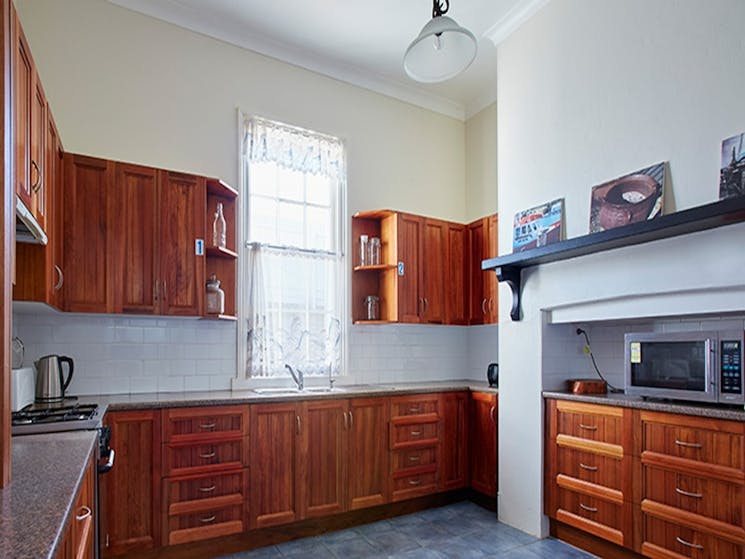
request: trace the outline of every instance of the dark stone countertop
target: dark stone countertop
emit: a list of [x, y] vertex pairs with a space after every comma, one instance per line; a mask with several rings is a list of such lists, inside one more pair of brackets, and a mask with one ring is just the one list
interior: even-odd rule
[[12, 437], [12, 460], [11, 483], [0, 491], [0, 557], [7, 559], [45, 559], [54, 557], [57, 552], [74, 505], [75, 499], [97, 439], [96, 431], [74, 431]]
[[649, 400], [636, 396], [627, 395], [619, 393], [611, 393], [600, 395], [581, 395], [564, 392], [543, 391], [543, 398], [570, 400], [598, 404], [611, 405], [623, 407], [712, 418], [745, 422], [745, 409], [741, 406], [727, 406], [673, 401]]
[[307, 392], [288, 394], [260, 394], [251, 390], [188, 392], [174, 392], [86, 396], [79, 397], [79, 403], [97, 403], [107, 411], [117, 411], [139, 409], [245, 404], [320, 399], [408, 395], [432, 392], [463, 391], [498, 393], [498, 389], [489, 387], [486, 382], [470, 380], [356, 385], [341, 385], [332, 392]]

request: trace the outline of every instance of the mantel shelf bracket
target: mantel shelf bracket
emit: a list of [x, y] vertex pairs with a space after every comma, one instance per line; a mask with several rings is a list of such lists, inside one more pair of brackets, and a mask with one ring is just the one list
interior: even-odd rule
[[510, 312], [511, 321], [519, 321], [521, 309], [521, 268], [506, 266], [495, 267], [495, 270], [498, 282], [505, 282], [510, 288], [512, 292], [512, 306]]

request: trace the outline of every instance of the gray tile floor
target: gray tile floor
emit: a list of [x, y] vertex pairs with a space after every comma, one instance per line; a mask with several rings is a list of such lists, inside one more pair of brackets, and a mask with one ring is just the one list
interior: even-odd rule
[[542, 558], [561, 559], [578, 559], [595, 557], [552, 538], [541, 540], [496, 521], [495, 514], [467, 501], [455, 504], [318, 536], [296, 540], [273, 546], [223, 557], [222, 559], [261, 559], [300, 558], [360, 559], [365, 558], [412, 559], [477, 558], [530, 559]]

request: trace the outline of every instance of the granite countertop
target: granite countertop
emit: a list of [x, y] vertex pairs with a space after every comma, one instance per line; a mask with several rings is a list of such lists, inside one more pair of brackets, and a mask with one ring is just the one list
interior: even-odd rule
[[480, 392], [498, 393], [498, 389], [489, 387], [486, 382], [470, 380], [354, 385], [340, 385], [331, 392], [307, 392], [286, 394], [262, 394], [249, 390], [190, 392], [175, 392], [87, 396], [79, 396], [79, 403], [97, 403], [104, 408], [101, 412], [141, 409], [227, 405], [320, 399], [359, 397], [391, 396], [443, 391], [457, 391], [468, 390]]
[[18, 436], [12, 437], [12, 482], [0, 492], [0, 557], [8, 559], [44, 559], [54, 557], [61, 542], [75, 499], [97, 439], [96, 431], [75, 431], [58, 433]]
[[616, 406], [662, 412], [682, 414], [745, 422], [745, 409], [741, 406], [726, 406], [710, 404], [700, 404], [696, 403], [653, 400], [646, 400], [640, 397], [617, 393], [612, 393], [597, 395], [586, 394], [582, 395], [564, 392], [543, 391], [543, 397], [548, 398], [570, 400], [597, 404], [612, 405]]

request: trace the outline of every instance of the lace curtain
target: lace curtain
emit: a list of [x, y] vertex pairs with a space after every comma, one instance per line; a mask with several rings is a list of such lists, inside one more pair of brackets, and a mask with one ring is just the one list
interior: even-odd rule
[[[341, 365], [344, 268], [341, 246], [329, 248], [272, 246], [250, 238], [245, 250], [244, 277], [247, 282], [244, 318], [246, 347], [245, 366], [247, 377], [286, 377], [285, 363], [300, 369], [308, 376], [329, 374], [329, 366], [337, 375]], [[338, 139], [258, 118], [246, 121], [243, 154], [248, 178], [251, 163], [272, 162], [282, 167], [308, 174], [321, 174], [332, 179], [331, 185], [340, 191], [344, 184], [344, 155], [342, 142]], [[341, 192], [333, 196], [336, 208], [333, 218], [338, 224]], [[250, 208], [247, 217], [251, 219]]]

